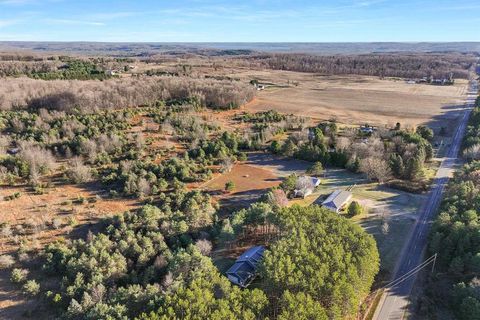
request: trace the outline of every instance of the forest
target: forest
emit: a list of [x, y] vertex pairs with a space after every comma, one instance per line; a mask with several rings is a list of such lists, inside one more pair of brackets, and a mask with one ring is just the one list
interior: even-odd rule
[[[374, 240], [358, 226], [320, 207], [279, 209], [264, 203], [259, 203], [235, 215], [235, 228], [239, 235], [267, 223], [273, 239], [262, 266], [259, 288], [240, 290], [219, 273], [209, 256], [211, 248], [208, 238], [217, 241], [234, 241], [238, 234], [213, 222], [214, 209], [209, 205], [209, 198], [197, 192], [189, 193], [178, 190], [170, 201], [157, 206], [148, 205], [135, 212], [119, 215], [106, 222], [102, 232], [95, 234], [89, 233], [86, 239], [54, 243], [47, 246], [42, 256], [45, 281], [29, 278], [27, 269], [12, 269], [12, 280], [30, 295], [44, 294], [52, 309], [67, 319], [169, 319], [173, 318], [192, 319], [290, 319], [294, 318], [341, 319], [358, 311], [359, 304], [368, 293], [379, 266], [379, 259]], [[204, 218], [198, 220], [190, 220], [193, 212]], [[61, 286], [51, 285], [60, 282]]]
[[346, 55], [325, 56], [298, 54], [270, 54], [247, 56], [244, 60], [255, 66], [260, 66], [266, 68], [282, 70], [316, 73], [326, 75], [366, 75], [384, 77], [419, 78], [430, 76], [439, 77], [446, 77], [452, 72], [455, 78], [464, 79], [468, 79], [469, 70], [476, 65], [476, 58], [474, 55], [452, 54], [413, 54], [404, 53], [400, 54], [380, 54]]
[[19, 77], [21, 78], [0, 78], [0, 109], [6, 110], [13, 109], [38, 109], [42, 108], [60, 111], [72, 111], [76, 108], [84, 112], [93, 112], [99, 110], [151, 105], [161, 101], [172, 101], [195, 97], [202, 106], [214, 109], [233, 109], [251, 100], [256, 93], [252, 86], [233, 81], [222, 81], [210, 79], [202, 79], [183, 77], [135, 77], [123, 79], [115, 79], [103, 81], [89, 80], [85, 81], [77, 80], [56, 80], [46, 81]]

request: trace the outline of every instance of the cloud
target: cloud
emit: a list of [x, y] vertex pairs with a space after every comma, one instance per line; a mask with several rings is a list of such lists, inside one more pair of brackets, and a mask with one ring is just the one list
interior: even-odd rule
[[64, 0], [19, 0], [0, 0], [0, 5], [16, 6], [20, 6], [36, 4], [41, 4], [55, 2], [60, 2]]
[[77, 20], [67, 19], [45, 19], [43, 20], [45, 23], [54, 24], [73, 25], [78, 25], [97, 26], [103, 26], [106, 24], [102, 22], [92, 21]]
[[90, 18], [94, 20], [113, 20], [115, 19], [129, 17], [144, 14], [141, 12], [129, 11], [125, 11], [123, 12], [115, 12], [101, 13], [97, 13], [90, 15]]
[[22, 5], [30, 3], [34, 1], [35, 0], [2, 0], [1, 2], [0, 0], [0, 5]]
[[17, 24], [21, 22], [20, 20], [16, 19], [3, 19], [5, 20], [0, 20], [0, 28], [9, 26]]

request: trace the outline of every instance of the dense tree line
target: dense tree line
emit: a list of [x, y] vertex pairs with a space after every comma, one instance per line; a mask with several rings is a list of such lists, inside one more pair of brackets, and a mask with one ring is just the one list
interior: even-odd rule
[[[477, 277], [480, 272], [480, 226], [479, 222], [480, 198], [480, 162], [474, 161], [457, 172], [447, 188], [440, 212], [434, 223], [429, 244], [429, 249], [432, 254], [437, 253], [438, 257], [437, 273], [444, 274], [439, 278], [435, 277], [430, 280], [429, 295], [438, 303], [451, 308], [456, 314], [459, 319], [476, 319], [480, 317], [480, 297], [478, 293], [480, 286]], [[449, 290], [436, 291], [439, 282], [446, 286], [450, 286]], [[427, 304], [425, 308], [434, 307]]]
[[463, 151], [466, 158], [470, 160], [480, 160], [480, 97], [477, 97], [475, 103], [474, 108], [471, 113], [465, 135], [462, 146]]
[[[457, 318], [463, 320], [480, 318], [480, 282], [478, 277], [480, 273], [480, 186], [480, 161], [473, 160], [465, 165], [455, 173], [454, 177], [449, 183], [440, 209], [440, 213], [434, 222], [429, 243], [429, 250], [431, 254], [438, 254], [437, 272], [428, 282], [428, 296], [434, 301], [423, 300], [421, 306], [423, 312], [433, 311], [437, 305], [445, 306], [454, 313]], [[465, 154], [471, 159], [478, 159], [475, 149], [478, 144], [478, 131], [480, 127], [479, 108], [479, 99], [477, 99], [476, 106], [471, 115], [466, 135], [463, 144]], [[441, 286], [443, 290], [437, 290]]]
[[[270, 300], [270, 312], [281, 315], [279, 319], [288, 319], [287, 315], [300, 314], [312, 314], [318, 312], [317, 319], [342, 319], [357, 312], [360, 304], [369, 292], [373, 279], [379, 268], [379, 257], [374, 240], [358, 226], [319, 206], [302, 207], [298, 206], [283, 209], [263, 203], [259, 203], [236, 213], [231, 219], [232, 232], [237, 239], [249, 238], [254, 233], [273, 234], [273, 242], [266, 254], [261, 273], [262, 277], [261, 284]], [[295, 305], [294, 301], [302, 301], [307, 303], [303, 306]]]
[[318, 73], [328, 75], [338, 75], [351, 74], [387, 77], [420, 78], [429, 76], [440, 77], [448, 77], [449, 73], [453, 73], [455, 78], [468, 79], [469, 73], [469, 69], [476, 64], [476, 59], [474, 56], [458, 54], [377, 54], [322, 56], [318, 55], [293, 54], [264, 54], [244, 58], [253, 65], [274, 69], [304, 72]]
[[[427, 187], [424, 181], [424, 164], [433, 157], [433, 149], [430, 142], [433, 138], [433, 130], [420, 125], [415, 132], [401, 130], [397, 128], [390, 130], [382, 129], [374, 134], [364, 134], [360, 131], [354, 130], [345, 130], [340, 135], [334, 122], [328, 123], [320, 123], [317, 127], [313, 127], [291, 133], [285, 141], [272, 141], [269, 147], [270, 152], [313, 162], [320, 162], [325, 165], [347, 168], [352, 171], [365, 173], [369, 179], [381, 182], [387, 182], [393, 178], [392, 186], [400, 187], [408, 191], [421, 192]], [[411, 181], [412, 185], [405, 185], [400, 181]]]
[[0, 77], [13, 76], [11, 77], [26, 76], [37, 79], [51, 80], [58, 79], [62, 80], [73, 79], [83, 80], [96, 79], [100, 80], [109, 78], [111, 75], [106, 74], [105, 71], [110, 70], [128, 70], [128, 63], [132, 63], [136, 60], [125, 58], [93, 57], [87, 58], [64, 56], [48, 56], [0, 53]]
[[184, 183], [200, 181], [206, 181], [212, 174], [210, 170], [200, 163], [192, 161], [188, 158], [184, 159], [174, 157], [163, 161], [159, 165], [147, 160], [145, 161], [140, 160], [132, 161], [124, 161], [100, 171], [102, 182], [111, 188], [126, 195], [135, 195], [142, 198], [143, 197], [153, 195], [158, 195], [172, 187], [176, 187], [180, 186]]
[[[94, 114], [68, 114], [64, 112], [41, 110], [37, 112], [15, 111], [0, 111], [0, 126], [2, 149], [2, 153], [13, 150], [13, 154], [4, 156], [0, 161], [0, 182], [13, 184], [18, 178], [27, 179], [31, 184], [36, 185], [40, 176], [46, 173], [55, 167], [55, 156], [63, 158], [82, 157], [90, 164], [98, 165], [111, 163], [114, 159], [137, 159], [141, 148], [133, 136], [128, 136], [125, 132], [130, 126], [128, 120], [133, 114], [127, 110], [118, 112], [104, 111]], [[84, 182], [90, 179], [92, 175], [88, 168], [83, 167], [83, 159], [77, 158], [72, 160], [73, 168], [67, 172], [70, 180], [77, 182]]]
[[47, 81], [24, 78], [0, 78], [0, 109], [6, 110], [14, 108], [46, 109], [70, 112], [74, 110], [80, 110], [86, 112], [92, 112], [107, 109], [114, 109], [138, 106], [154, 105], [159, 101], [165, 101], [176, 100], [194, 97], [198, 100], [201, 106], [216, 109], [231, 109], [236, 108], [249, 101], [254, 97], [255, 90], [252, 86], [236, 81], [223, 81], [208, 79], [201, 79], [185, 77], [142, 77], [136, 77], [101, 81], [57, 80]]
[[[29, 280], [27, 270], [17, 269], [12, 270], [12, 280], [17, 283], [34, 282], [33, 295], [41, 293], [58, 313], [66, 319], [201, 319], [290, 319], [296, 317], [323, 319], [340, 319], [355, 314], [369, 290], [379, 266], [379, 259], [374, 240], [355, 224], [317, 206], [307, 208], [297, 207], [281, 209], [260, 203], [233, 216], [237, 232], [253, 225], [271, 224], [276, 237], [266, 254], [261, 269], [261, 277], [256, 289], [240, 289], [232, 285], [215, 267], [207, 255], [204, 236], [213, 233], [214, 212], [208, 196], [196, 191], [190, 192], [180, 191], [157, 206], [148, 205], [137, 211], [116, 216], [107, 221], [105, 229], [97, 234], [89, 233], [85, 239], [48, 244], [43, 253], [43, 271], [53, 278], [39, 283]], [[61, 279], [61, 286], [48, 284], [54, 279]]]
[[104, 80], [109, 78], [113, 75], [107, 73], [95, 64], [89, 61], [76, 60], [72, 59], [67, 61], [61, 66], [55, 70], [36, 70], [29, 73], [27, 75], [35, 79], [50, 80], [87, 80], [91, 79]]
[[[201, 255], [198, 249], [192, 246], [202, 229], [210, 226], [213, 220], [214, 210], [208, 196], [197, 191], [189, 192], [180, 191], [157, 207], [147, 205], [137, 212], [127, 213], [114, 217], [103, 232], [96, 235], [89, 234], [86, 240], [75, 240], [70, 243], [58, 242], [47, 246], [44, 253], [45, 263], [43, 268], [48, 274], [62, 278], [62, 286], [54, 291], [46, 292], [48, 298], [68, 319], [97, 319], [102, 318], [121, 319], [132, 318], [140, 313], [168, 304], [166, 297], [183, 289], [188, 290], [191, 282], [198, 285], [203, 280], [211, 285], [211, 291], [216, 288], [215, 283], [210, 283], [210, 276], [225, 289], [240, 294], [239, 290], [230, 286], [229, 282], [220, 278], [209, 260]], [[165, 312], [172, 312], [167, 307]]]

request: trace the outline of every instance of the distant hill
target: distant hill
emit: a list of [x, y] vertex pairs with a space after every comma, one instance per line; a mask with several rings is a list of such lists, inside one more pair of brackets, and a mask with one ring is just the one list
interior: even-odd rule
[[448, 42], [444, 43], [436, 42], [405, 43], [387, 42], [363, 43], [114, 43], [92, 42], [20, 42], [11, 41], [7, 42], [0, 42], [0, 51], [24, 51], [47, 52], [58, 52], [96, 55], [100, 54], [122, 56], [143, 56], [161, 53], [169, 53], [176, 54], [193, 53], [207, 55], [243, 55], [256, 52], [301, 53], [320, 55], [343, 54], [357, 54], [403, 52], [470, 52], [480, 53], [480, 42]]

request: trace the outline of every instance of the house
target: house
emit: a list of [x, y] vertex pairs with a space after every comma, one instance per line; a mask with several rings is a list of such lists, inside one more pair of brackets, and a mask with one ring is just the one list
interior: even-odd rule
[[294, 196], [297, 198], [304, 198], [311, 194], [312, 194], [316, 187], [320, 185], [321, 181], [319, 178], [308, 176], [301, 176], [297, 179], [297, 183], [296, 188], [294, 191]]
[[106, 69], [105, 74], [109, 76], [114, 76], [118, 74], [118, 71], [116, 70], [107, 70]]
[[375, 128], [369, 125], [365, 125], [360, 127], [360, 131], [364, 134], [372, 134], [375, 130]]
[[350, 192], [342, 190], [336, 190], [324, 201], [322, 202], [322, 206], [333, 211], [338, 213], [339, 211], [343, 209], [348, 202], [352, 197], [352, 195]]
[[11, 148], [7, 150], [7, 153], [11, 155], [14, 155], [19, 153], [20, 152], [20, 148]]
[[249, 249], [245, 252], [237, 259], [235, 263], [226, 273], [229, 280], [233, 283], [243, 288], [245, 288], [252, 282], [255, 277], [257, 273], [257, 269], [258, 265], [263, 258], [263, 256], [265, 249], [263, 246], [254, 246]]

